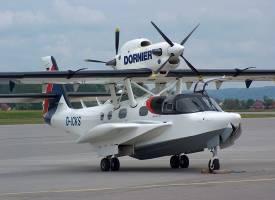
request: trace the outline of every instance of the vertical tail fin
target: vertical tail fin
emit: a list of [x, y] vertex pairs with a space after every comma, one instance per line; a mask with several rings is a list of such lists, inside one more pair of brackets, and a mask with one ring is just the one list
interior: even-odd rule
[[[43, 63], [43, 65], [46, 69], [48, 71], [58, 71], [58, 67], [56, 62], [53, 56], [45, 56], [47, 57], [42, 57], [41, 59]], [[43, 114], [47, 113], [54, 105], [56, 100], [52, 100], [46, 99], [43, 102]], [[52, 93], [54, 88], [54, 84], [47, 84], [45, 89], [44, 93], [49, 94], [47, 93]], [[59, 99], [58, 100], [59, 102]]]
[[[49, 124], [52, 116], [55, 112], [58, 106], [58, 104], [62, 96], [63, 96], [68, 107], [70, 107], [70, 103], [67, 99], [67, 97], [63, 85], [59, 84], [54, 84], [50, 83], [46, 85], [45, 91], [42, 92], [46, 93], [57, 94], [58, 96], [57, 98], [53, 99], [45, 99], [43, 102], [43, 114], [45, 122]], [[59, 71], [56, 61], [53, 56], [47, 56], [41, 58], [43, 65], [46, 69], [48, 71]]]

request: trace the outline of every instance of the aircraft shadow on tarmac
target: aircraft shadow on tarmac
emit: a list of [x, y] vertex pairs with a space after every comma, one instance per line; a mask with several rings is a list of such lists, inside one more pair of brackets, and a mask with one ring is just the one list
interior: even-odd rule
[[168, 167], [170, 166], [165, 167], [161, 166], [162, 167], [152, 167], [148, 166], [136, 167], [128, 166], [122, 167], [119, 171], [113, 172], [112, 171], [106, 172], [102, 172], [98, 166], [85, 165], [73, 166], [67, 166], [69, 165], [63, 166], [45, 165], [40, 169], [35, 168], [27, 169], [23, 169], [0, 173], [0, 178], [9, 177], [17, 177], [22, 176], [20, 177], [29, 176], [40, 175], [55, 174], [62, 175], [71, 174], [69, 175], [76, 174], [92, 174], [97, 173], [95, 174], [116, 173], [127, 173], [131, 172], [136, 173], [151, 173], [149, 174], [156, 173], [180, 173], [193, 174], [197, 174], [201, 173], [202, 168], [196, 167], [185, 169], [172, 169]]

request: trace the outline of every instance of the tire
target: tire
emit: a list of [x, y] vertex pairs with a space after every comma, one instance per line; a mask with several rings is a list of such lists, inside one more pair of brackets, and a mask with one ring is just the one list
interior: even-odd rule
[[110, 169], [110, 160], [106, 158], [103, 158], [101, 161], [100, 165], [101, 169], [101, 171], [109, 171]]
[[111, 163], [110, 161], [111, 166], [110, 166], [112, 171], [118, 171], [120, 168], [120, 163], [118, 158], [114, 157], [115, 158], [111, 158]]
[[189, 159], [186, 155], [182, 155], [181, 157], [180, 155], [179, 164], [181, 168], [188, 168], [189, 166]]
[[213, 172], [215, 170], [219, 170], [220, 168], [220, 166], [219, 159], [215, 158], [212, 162], [212, 166], [211, 164], [211, 160], [210, 159], [208, 165], [209, 171], [209, 172]]
[[175, 155], [173, 156], [171, 156], [170, 160], [170, 164], [171, 168], [175, 168], [173, 169], [178, 168], [179, 168], [180, 164], [180, 161], [179, 156]]

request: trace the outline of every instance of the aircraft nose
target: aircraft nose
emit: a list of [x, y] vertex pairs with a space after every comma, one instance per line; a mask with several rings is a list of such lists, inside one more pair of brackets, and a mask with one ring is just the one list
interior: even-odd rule
[[237, 113], [228, 113], [229, 122], [235, 126], [236, 127], [240, 126], [241, 122], [241, 115]]
[[236, 113], [220, 112], [206, 112], [205, 115], [200, 115], [205, 123], [207, 124], [208, 128], [215, 130], [226, 128], [233, 125], [235, 127], [239, 127], [241, 124], [241, 117], [240, 115]]

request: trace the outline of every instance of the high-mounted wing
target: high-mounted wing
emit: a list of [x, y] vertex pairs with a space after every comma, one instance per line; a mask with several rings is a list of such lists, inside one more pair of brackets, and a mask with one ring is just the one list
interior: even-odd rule
[[[225, 80], [239, 81], [243, 80], [247, 80], [247, 79], [255, 81], [274, 81], [275, 79], [275, 70], [267, 69], [254, 69], [250, 68], [240, 69], [235, 68], [237, 69], [200, 69], [199, 71], [202, 79], [203, 78], [207, 78], [220, 77], [224, 76]], [[166, 77], [169, 78], [183, 78], [189, 80], [198, 80], [199, 77], [189, 70], [172, 70], [170, 71], [169, 71]]]
[[[38, 103], [42, 102], [46, 99], [53, 99], [58, 98], [59, 95], [51, 93], [24, 93], [20, 94], [16, 93], [18, 94], [0, 94], [0, 103]], [[80, 92], [66, 92], [66, 94], [71, 102], [79, 102], [80, 100], [87, 101], [96, 101], [96, 98], [99, 98], [101, 100], [106, 100], [110, 98], [111, 94], [105, 93], [100, 93]]]
[[152, 75], [152, 71], [149, 69], [143, 68], [145, 69], [121, 70], [81, 70], [71, 71], [73, 70], [63, 71], [49, 71], [27, 72], [4, 72], [0, 73], [0, 82], [8, 84], [11, 81], [16, 83], [33, 84], [56, 83], [64, 84], [69, 83], [80, 83], [82, 84], [87, 83], [100, 84], [117, 83], [122, 81], [127, 78], [130, 78], [138, 80], [148, 77]]
[[224, 80], [229, 81], [243, 81], [247, 80], [256, 81], [275, 81], [275, 70], [269, 69], [253, 69], [249, 68], [241, 69], [199, 69], [200, 77], [191, 70], [171, 70], [166, 73], [154, 74], [151, 69], [144, 68], [142, 69], [111, 70], [86, 70], [74, 71], [70, 70], [66, 71], [56, 71], [22, 72], [4, 72], [0, 73], [0, 83], [4, 83], [8, 84], [12, 83], [35, 84], [55, 83], [66, 84], [102, 84], [123, 83], [124, 80], [128, 78], [136, 82], [151, 83], [163, 83], [167, 82], [181, 78], [185, 82], [195, 82], [199, 80], [204, 79], [219, 77], [224, 77]]

